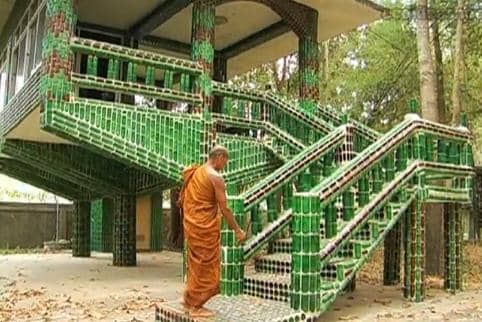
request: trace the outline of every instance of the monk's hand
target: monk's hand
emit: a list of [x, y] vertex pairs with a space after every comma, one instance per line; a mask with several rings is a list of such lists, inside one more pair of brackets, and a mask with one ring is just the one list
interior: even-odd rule
[[237, 229], [235, 233], [237, 238], [240, 243], [243, 243], [247, 238], [247, 234], [241, 229]]

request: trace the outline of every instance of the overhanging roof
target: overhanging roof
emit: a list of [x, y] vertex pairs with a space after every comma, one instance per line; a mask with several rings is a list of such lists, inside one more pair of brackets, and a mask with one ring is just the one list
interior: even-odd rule
[[[245, 72], [256, 66], [276, 59], [296, 51], [298, 47], [298, 40], [295, 34], [289, 31], [276, 13], [266, 6], [252, 1], [231, 1], [217, 7], [215, 15], [226, 17], [227, 23], [216, 26], [216, 41], [215, 46], [217, 51], [229, 50], [228, 71], [228, 77]], [[85, 23], [100, 25], [126, 31], [136, 27], [158, 9], [167, 8], [164, 12], [164, 19], [158, 16], [158, 21], [164, 22], [156, 28], [151, 19], [148, 23], [149, 35], [186, 45], [190, 45], [191, 31], [191, 19], [192, 5], [186, 5], [190, 1], [172, 0], [144, 0], [140, 1], [124, 0], [96, 0], [94, 6], [93, 1], [83, 0], [78, 0], [79, 20]], [[318, 40], [322, 41], [344, 32], [349, 31], [361, 25], [370, 23], [383, 17], [386, 9], [368, 0], [295, 0], [316, 10], [319, 14]], [[0, 29], [13, 5], [14, 0], [0, 0]], [[173, 54], [171, 47], [169, 51], [161, 48], [155, 50], [168, 54]], [[175, 53], [175, 55], [186, 57], [186, 53]], [[178, 5], [182, 2], [183, 6]]]

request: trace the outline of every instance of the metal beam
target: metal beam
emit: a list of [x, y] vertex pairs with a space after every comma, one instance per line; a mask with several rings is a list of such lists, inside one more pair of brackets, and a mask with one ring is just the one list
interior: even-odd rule
[[130, 28], [129, 33], [138, 39], [140, 39], [149, 34], [159, 26], [163, 24], [190, 4], [191, 4], [192, 0], [167, 0], [162, 3], [149, 14], [136, 23]]
[[286, 33], [291, 31], [290, 27], [283, 21], [280, 21], [269, 26], [264, 29], [257, 32], [229, 46], [221, 51], [221, 54], [227, 59], [237, 56], [246, 51], [256, 47], [262, 44], [278, 37]]

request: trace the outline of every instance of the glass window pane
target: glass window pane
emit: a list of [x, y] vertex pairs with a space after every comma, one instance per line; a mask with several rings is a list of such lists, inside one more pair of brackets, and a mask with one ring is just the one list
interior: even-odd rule
[[29, 49], [27, 53], [28, 65], [28, 67], [26, 75], [29, 76], [33, 68], [34, 64], [35, 55], [36, 41], [36, 22], [34, 22], [29, 29], [29, 33], [30, 37], [29, 38]]
[[12, 55], [11, 60], [12, 63], [10, 69], [10, 77], [8, 89], [8, 94], [7, 98], [10, 99], [15, 93], [16, 74], [17, 70], [18, 56], [18, 49], [19, 48], [15, 49]]
[[41, 63], [42, 47], [42, 43], [44, 36], [45, 32], [46, 16], [46, 8], [45, 5], [41, 11], [40, 10], [38, 30], [36, 36], [36, 43], [35, 62], [35, 66], [36, 66]]
[[2, 111], [5, 105], [6, 101], [6, 91], [7, 79], [6, 66], [4, 66], [0, 71], [0, 111]]
[[26, 43], [26, 37], [24, 37], [21, 41], [19, 46], [18, 57], [17, 70], [16, 74], [15, 93], [19, 93], [18, 92], [23, 86], [25, 81], [24, 70], [25, 65]]

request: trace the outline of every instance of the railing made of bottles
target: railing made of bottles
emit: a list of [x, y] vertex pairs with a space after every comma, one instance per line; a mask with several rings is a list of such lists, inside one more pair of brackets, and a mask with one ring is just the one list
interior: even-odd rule
[[462, 203], [472, 203], [472, 189], [465, 187], [445, 187], [433, 185], [427, 185], [424, 189], [424, 195], [426, 202], [441, 203], [445, 202]]
[[[410, 190], [407, 185], [414, 184], [418, 202], [424, 202], [423, 189], [425, 172], [433, 171], [439, 173], [451, 174], [455, 178], [466, 178], [474, 172], [471, 166], [447, 164], [415, 160], [409, 164], [397, 169], [392, 179], [373, 191], [358, 191], [362, 194], [366, 194], [368, 198], [359, 197], [358, 206], [354, 201], [354, 196], [348, 185], [341, 186], [341, 190], [350, 194], [343, 198], [343, 219], [336, 217], [334, 202], [326, 204], [317, 192], [297, 193], [293, 196], [292, 233], [292, 288], [291, 306], [296, 309], [303, 308], [299, 301], [307, 292], [319, 305], [304, 307], [307, 311], [324, 311], [349, 282], [365, 262], [368, 257], [383, 239], [385, 234], [399, 219], [410, 198]], [[328, 281], [329, 287], [325, 288], [321, 287], [320, 272], [325, 276], [337, 276], [335, 281]], [[345, 262], [339, 266], [335, 266], [335, 272], [329, 262], [333, 257]], [[321, 237], [325, 242], [321, 243], [319, 228], [323, 219], [325, 223], [325, 232]], [[396, 209], [394, 204], [388, 204], [391, 200], [397, 204]], [[299, 282], [305, 279], [305, 284]], [[328, 201], [331, 196], [326, 195]], [[385, 210], [381, 216], [381, 209]], [[335, 193], [332, 189], [331, 194]]]
[[201, 162], [200, 158], [206, 150], [207, 134], [206, 128], [209, 124], [198, 115], [163, 111], [154, 109], [110, 102], [88, 99], [78, 98], [69, 103], [59, 105], [51, 116], [53, 121], [50, 126], [52, 131], [63, 137], [72, 138], [82, 143], [107, 151], [112, 156], [123, 160], [127, 159], [175, 181], [180, 181], [183, 168], [191, 164]]
[[230, 154], [230, 159], [223, 173], [225, 180], [228, 185], [245, 186], [257, 181], [271, 173], [282, 164], [273, 151], [260, 141], [246, 136], [230, 135], [222, 133], [218, 133], [216, 139], [217, 143], [227, 148]]
[[[334, 232], [333, 239], [319, 252], [323, 262], [327, 262], [332, 257], [337, 255], [337, 252], [342, 253], [341, 246], [352, 238], [349, 237], [352, 236], [372, 217], [374, 217], [377, 211], [383, 209], [383, 206], [397, 193], [414, 178], [420, 173], [431, 171], [438, 173], [448, 174], [454, 177], [465, 177], [473, 175], [473, 168], [465, 165], [459, 165], [445, 164], [428, 161], [414, 161], [409, 164], [407, 168], [397, 173], [395, 178], [389, 183], [384, 186], [382, 190], [375, 195], [370, 197], [370, 201], [365, 205], [361, 206], [359, 210], [339, 232]], [[422, 186], [424, 183], [421, 177], [415, 184], [423, 199], [423, 190]], [[406, 201], [407, 195], [403, 191], [400, 197], [402, 202]]]
[[[431, 161], [436, 160], [441, 163], [468, 164], [473, 163], [471, 146], [469, 141], [471, 137], [470, 133], [466, 130], [457, 129], [418, 118], [405, 120], [368, 147], [349, 162], [341, 166], [330, 176], [325, 179], [310, 191], [319, 194], [324, 204], [329, 203], [339, 195], [344, 188], [351, 185], [365, 173], [376, 167], [374, 175], [375, 186], [379, 186], [385, 174], [387, 180], [393, 179], [393, 171], [395, 167], [395, 149], [398, 156], [398, 163], [406, 163], [409, 158]], [[362, 182], [361, 185], [363, 189], [368, 186], [369, 182]], [[457, 148], [463, 153], [456, 153]], [[381, 164], [382, 159], [385, 166]]]
[[[431, 202], [429, 194], [426, 194], [426, 190], [420, 186], [423, 182], [425, 172], [433, 172], [449, 174], [453, 177], [465, 177], [473, 175], [473, 169], [469, 166], [446, 164], [439, 164], [434, 162], [420, 161], [412, 161], [407, 168], [398, 172], [394, 180], [388, 184], [384, 186], [383, 190], [371, 198], [369, 203], [362, 208], [351, 221], [326, 244], [320, 251], [322, 271], [327, 269], [330, 258], [344, 258], [349, 255], [357, 260], [353, 267], [340, 274], [336, 272], [337, 280], [331, 285], [335, 286], [322, 293], [322, 311], [326, 310], [335, 299], [338, 294], [342, 292], [357, 272], [361, 268], [384, 239], [386, 235], [399, 220], [412, 201], [425, 202]], [[346, 254], [344, 245], [357, 240], [351, 255]], [[443, 202], [466, 202], [461, 199], [450, 199], [445, 198]], [[364, 237], [363, 227], [369, 225], [369, 233]], [[370, 243], [365, 247], [359, 244], [360, 240]], [[380, 231], [378, 225], [382, 220], [385, 227]], [[383, 219], [378, 217], [381, 211]], [[397, 208], [393, 208], [395, 204]]]
[[312, 144], [335, 128], [320, 119], [310, 114], [293, 107], [277, 96], [267, 93], [255, 90], [247, 89], [242, 89], [225, 83], [213, 82], [213, 94], [218, 95], [223, 97], [223, 115], [230, 117], [236, 117], [243, 120], [247, 123], [259, 121], [269, 122], [282, 130], [304, 144]]
[[[238, 198], [244, 202], [244, 211], [248, 211], [257, 206], [270, 195], [287, 187], [292, 189], [293, 180], [300, 174], [314, 164], [322, 159], [329, 153], [333, 154], [335, 150], [345, 142], [346, 132], [346, 126], [341, 126], [315, 143], [306, 148], [290, 160], [277, 169], [269, 175], [243, 193]], [[256, 251], [263, 247], [276, 236], [279, 231], [283, 230], [290, 221], [290, 212], [289, 213], [287, 208], [280, 218], [271, 223], [247, 242], [244, 248], [244, 256], [245, 260], [250, 258]], [[333, 158], [326, 158], [326, 162], [333, 162]], [[285, 204], [289, 205], [290, 200], [285, 200]], [[312, 181], [318, 179], [313, 175]]]
[[395, 215], [393, 215], [384, 230], [377, 236], [372, 236], [375, 238], [371, 240], [370, 244], [362, 253], [361, 246], [357, 250], [353, 250], [355, 257], [357, 260], [355, 264], [347, 274], [343, 274], [343, 279], [340, 281], [332, 282], [332, 287], [327, 290], [322, 290], [320, 311], [323, 312], [329, 309], [330, 305], [334, 302], [338, 295], [343, 292], [358, 272], [365, 264], [365, 263], [371, 259], [373, 254], [378, 247], [402, 216], [416, 199], [417, 193], [415, 189], [409, 190], [407, 189], [406, 199], [399, 202], [400, 207]]
[[[346, 122], [344, 115], [333, 108], [328, 106], [317, 105], [316, 115], [321, 118], [333, 125], [336, 126], [340, 125]], [[353, 124], [356, 132], [364, 139], [370, 143], [372, 143], [379, 138], [381, 134], [375, 130], [356, 120], [350, 118], [349, 123]]]
[[[203, 71], [194, 61], [181, 59], [150, 52], [88, 39], [76, 37], [72, 37], [70, 45], [73, 52], [87, 55], [87, 74], [72, 73], [72, 83], [81, 87], [128, 94], [138, 94], [165, 101], [176, 102], [182, 102], [197, 105], [201, 104], [201, 98], [199, 91], [193, 90], [197, 83], [197, 79]], [[108, 60], [107, 75], [99, 76], [98, 61], [102, 58]], [[156, 86], [156, 80], [159, 75], [163, 79], [162, 86]], [[138, 81], [140, 69], [145, 75], [143, 82]], [[179, 86], [175, 86], [174, 79], [180, 79]]]
[[283, 150], [290, 149], [290, 151], [284, 151], [283, 155], [292, 155], [297, 153], [306, 147], [305, 145], [289, 134], [275, 126], [269, 122], [258, 120], [250, 120], [248, 123], [244, 118], [233, 116], [224, 115], [224, 114], [213, 113], [212, 115], [215, 122], [220, 125], [237, 128], [250, 130], [255, 133], [259, 131], [263, 130], [270, 134], [270, 135], [278, 140], [284, 144], [280, 148]]

